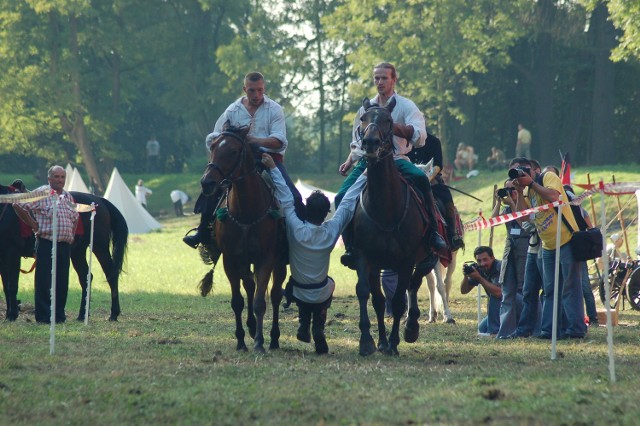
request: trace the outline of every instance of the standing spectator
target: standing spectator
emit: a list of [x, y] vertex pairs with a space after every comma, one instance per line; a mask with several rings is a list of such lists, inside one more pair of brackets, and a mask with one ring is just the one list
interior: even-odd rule
[[159, 161], [160, 145], [156, 138], [153, 134], [146, 144], [147, 160], [147, 173], [155, 173], [159, 172]]
[[462, 294], [467, 294], [478, 285], [482, 285], [488, 297], [487, 308], [487, 316], [479, 323], [478, 330], [481, 333], [486, 333], [494, 335], [498, 333], [500, 325], [500, 307], [502, 296], [502, 292], [499, 281], [501, 266], [502, 261], [495, 259], [492, 248], [487, 246], [479, 246], [474, 251], [474, 257], [477, 263], [468, 271], [469, 264], [465, 264], [463, 268], [464, 277], [460, 289]]
[[[518, 221], [514, 220], [506, 223], [507, 233], [499, 282], [502, 290], [502, 298], [500, 310], [500, 328], [496, 338], [503, 339], [509, 338], [516, 330], [522, 309], [522, 295], [529, 238], [529, 234], [520, 225]], [[515, 212], [518, 194], [511, 181], [507, 180], [501, 190], [496, 191], [496, 205], [491, 216], [496, 218], [500, 213], [504, 214]], [[506, 205], [504, 209], [500, 212], [500, 204]]]
[[149, 195], [152, 195], [152, 191], [146, 187], [145, 188], [144, 183], [142, 179], [139, 179], [137, 184], [135, 188], [135, 194], [136, 198], [146, 210], [147, 208], [147, 201], [146, 197]]
[[[276, 197], [281, 203], [285, 218], [291, 270], [291, 275], [287, 289], [292, 288], [293, 294], [299, 309], [299, 326], [296, 339], [309, 343], [313, 335], [316, 353], [320, 355], [329, 352], [324, 331], [326, 321], [327, 311], [331, 304], [335, 283], [328, 275], [330, 255], [340, 235], [353, 216], [357, 200], [366, 182], [366, 177], [362, 174], [347, 192], [342, 202], [331, 219], [324, 221], [330, 209], [330, 202], [322, 192], [314, 191], [307, 199], [305, 221], [300, 220], [295, 212], [293, 196], [271, 156], [263, 153], [263, 164], [269, 169], [276, 188]], [[309, 331], [311, 326], [311, 336]]]
[[[568, 228], [578, 229], [574, 216], [570, 208], [563, 208], [563, 216], [569, 226], [560, 223], [560, 247], [555, 246], [558, 226], [558, 214], [555, 209], [542, 210], [536, 213], [534, 220], [538, 234], [542, 242], [543, 278], [543, 306], [540, 338], [551, 339], [553, 330], [555, 270], [556, 249], [560, 251], [558, 294], [561, 299], [557, 305], [558, 328], [556, 329], [558, 338], [585, 338], [586, 326], [584, 322], [584, 309], [581, 279], [582, 272], [581, 263], [574, 259], [570, 242], [573, 233]], [[513, 181], [518, 193], [517, 211], [539, 206], [560, 200], [560, 195], [564, 201], [568, 199], [559, 177], [553, 173], [539, 174], [531, 169], [531, 162], [525, 158], [516, 158], [511, 161], [511, 167], [517, 170], [518, 176]]]
[[173, 190], [170, 194], [171, 201], [173, 202], [175, 214], [178, 217], [184, 216], [183, 207], [187, 202], [191, 200], [190, 196], [184, 192], [180, 190]]
[[531, 153], [530, 148], [532, 139], [530, 131], [524, 128], [522, 124], [518, 124], [517, 142], [516, 146], [515, 157], [523, 157], [528, 159], [531, 158]]
[[56, 302], [55, 323], [63, 323], [66, 319], [65, 308], [67, 299], [70, 259], [70, 246], [74, 239], [77, 222], [79, 217], [72, 196], [63, 189], [66, 178], [66, 172], [63, 167], [56, 165], [49, 169], [48, 174], [49, 184], [36, 189], [38, 190], [55, 191], [55, 196], [45, 198], [37, 201], [21, 204], [14, 204], [13, 206], [18, 216], [33, 230], [37, 238], [35, 281], [35, 318], [37, 323], [51, 323], [51, 299], [50, 294], [51, 282], [53, 239], [53, 207], [55, 202], [59, 200], [57, 211], [57, 245], [56, 274]]

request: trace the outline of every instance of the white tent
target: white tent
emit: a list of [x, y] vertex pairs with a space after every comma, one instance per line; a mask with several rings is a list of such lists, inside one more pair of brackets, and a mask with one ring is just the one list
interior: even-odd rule
[[313, 191], [318, 190], [322, 191], [326, 195], [329, 200], [331, 204], [331, 212], [328, 214], [327, 219], [331, 218], [335, 210], [334, 200], [336, 195], [336, 193], [325, 190], [305, 183], [298, 179], [295, 184], [296, 187], [300, 193], [304, 202], [306, 198], [310, 196]]
[[69, 185], [65, 189], [68, 191], [73, 191], [87, 193], [91, 193], [82, 178], [77, 168], [73, 168], [73, 172], [70, 178], [67, 178], [65, 186]]
[[70, 163], [67, 163], [66, 168], [65, 166], [66, 178], [65, 184], [63, 188], [64, 190], [69, 191], [71, 176], [72, 178], [74, 168], [72, 167]]
[[154, 229], [161, 229], [161, 224], [152, 217], [134, 196], [123, 180], [116, 168], [114, 168], [104, 195], [104, 197], [114, 204], [124, 216], [129, 228], [129, 232], [133, 234], [147, 233]]

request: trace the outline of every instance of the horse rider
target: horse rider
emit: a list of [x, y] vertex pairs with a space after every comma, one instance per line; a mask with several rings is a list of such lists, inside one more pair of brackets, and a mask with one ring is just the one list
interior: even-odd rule
[[[422, 192], [425, 202], [425, 209], [431, 224], [427, 240], [432, 248], [438, 251], [447, 249], [446, 243], [437, 232], [437, 219], [434, 200], [428, 178], [421, 170], [408, 160], [406, 155], [415, 147], [424, 146], [427, 135], [424, 116], [412, 101], [395, 93], [395, 85], [398, 78], [396, 70], [392, 64], [383, 62], [375, 66], [373, 70], [373, 77], [378, 93], [371, 101], [381, 106], [385, 106], [391, 98], [396, 98], [396, 105], [391, 114], [393, 119], [393, 133], [394, 157], [396, 165], [403, 176], [412, 182], [414, 186]], [[358, 130], [360, 123], [360, 119], [365, 109], [361, 107], [355, 117], [353, 131], [353, 139], [350, 145], [351, 151], [346, 160], [338, 169], [344, 177], [354, 164], [356, 165], [343, 183], [335, 198], [335, 205], [338, 206], [347, 191], [366, 168], [366, 158], [362, 157]], [[341, 259], [342, 263], [351, 268], [354, 263], [352, 248], [352, 233], [346, 229], [343, 235], [346, 252]]]
[[430, 178], [431, 186], [434, 197], [441, 202], [444, 207], [443, 215], [446, 225], [447, 239], [453, 251], [465, 246], [462, 236], [462, 230], [456, 230], [459, 220], [459, 216], [456, 208], [454, 204], [451, 192], [443, 180], [441, 172], [443, 168], [443, 159], [441, 142], [439, 138], [427, 132], [427, 137], [424, 146], [414, 149], [406, 155], [415, 164], [426, 164], [433, 158], [433, 172]]
[[[206, 141], [207, 149], [211, 149], [212, 142], [222, 133], [223, 125], [228, 122], [231, 127], [250, 127], [246, 140], [249, 144], [270, 155], [283, 176], [287, 185], [293, 194], [296, 213], [300, 218], [304, 218], [304, 207], [301, 196], [288, 175], [284, 166], [284, 156], [288, 143], [286, 136], [285, 116], [282, 107], [277, 103], [265, 95], [265, 83], [264, 76], [258, 72], [252, 72], [245, 75], [243, 89], [245, 95], [233, 102], [218, 119], [212, 133], [207, 136]], [[222, 194], [218, 190], [215, 195], [206, 198], [201, 192], [194, 209], [195, 214], [201, 212], [201, 218], [196, 233], [184, 237], [183, 241], [191, 247], [196, 248], [199, 243], [207, 244], [215, 249], [215, 241], [213, 237], [211, 225]], [[216, 262], [220, 255], [219, 251], [212, 260]]]

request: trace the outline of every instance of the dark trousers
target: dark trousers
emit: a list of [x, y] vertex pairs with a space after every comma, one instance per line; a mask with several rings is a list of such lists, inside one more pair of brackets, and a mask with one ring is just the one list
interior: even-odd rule
[[[50, 306], [51, 302], [50, 294], [51, 284], [52, 260], [52, 251], [53, 245], [52, 241], [40, 238], [38, 241], [37, 253], [36, 251], [37, 260], [35, 272], [35, 318], [37, 322], [49, 322], [51, 314]], [[57, 245], [56, 295], [56, 322], [62, 322], [66, 320], [65, 309], [68, 291], [69, 272], [70, 264], [70, 245], [60, 241]]]
[[174, 207], [174, 210], [177, 217], [184, 216], [183, 209], [183, 205], [181, 200], [179, 200], [173, 203]]
[[333, 295], [325, 301], [320, 303], [311, 303], [303, 302], [297, 299], [295, 300], [299, 310], [299, 320], [300, 324], [308, 329], [313, 319], [312, 334], [315, 336], [324, 332], [328, 309], [331, 306]]

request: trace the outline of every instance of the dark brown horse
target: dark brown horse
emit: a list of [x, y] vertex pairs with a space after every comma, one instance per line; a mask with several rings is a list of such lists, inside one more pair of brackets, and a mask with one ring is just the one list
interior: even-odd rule
[[[89, 194], [77, 192], [71, 192], [75, 202], [88, 205], [93, 202], [97, 204], [94, 228], [94, 242], [93, 251], [105, 274], [111, 291], [111, 308], [109, 320], [116, 321], [120, 313], [118, 282], [125, 258], [128, 235], [128, 229], [125, 219], [117, 208], [106, 199]], [[6, 319], [12, 322], [18, 318], [19, 308], [17, 299], [20, 265], [20, 257], [32, 257], [34, 238], [23, 238], [20, 234], [19, 220], [10, 204], [0, 204], [0, 269], [7, 306]], [[88, 267], [86, 253], [90, 243], [90, 212], [80, 213], [80, 219], [84, 233], [76, 237], [71, 249], [71, 261], [77, 273], [82, 290], [82, 296], [78, 320], [83, 320], [85, 316]]]
[[[367, 308], [370, 293], [377, 318], [379, 337], [378, 349], [390, 354], [398, 354], [400, 318], [406, 312], [405, 291], [410, 293], [410, 308], [405, 330], [405, 340], [412, 343], [418, 339], [418, 311], [415, 295], [424, 276], [432, 269], [435, 260], [430, 251], [426, 249], [423, 239], [429, 225], [427, 217], [414, 191], [402, 177], [393, 159], [392, 120], [391, 113], [396, 104], [393, 98], [387, 107], [374, 106], [365, 98], [363, 105], [365, 112], [361, 118], [359, 133], [368, 163], [367, 170], [368, 182], [352, 220], [358, 279], [356, 290], [360, 308], [360, 325], [361, 334], [359, 349], [361, 355], [370, 355], [377, 349], [370, 333], [370, 323]], [[390, 269], [398, 272], [398, 285], [392, 300], [393, 323], [391, 332], [387, 341], [384, 319], [384, 297], [381, 290], [380, 273], [382, 269]], [[427, 258], [431, 262], [419, 263]]]
[[[223, 255], [223, 265], [232, 289], [232, 308], [235, 313], [237, 350], [246, 350], [242, 320], [244, 301], [240, 288], [241, 279], [248, 299], [248, 313], [247, 324], [250, 334], [254, 339], [254, 351], [264, 352], [263, 322], [266, 309], [266, 294], [270, 278], [273, 273], [273, 284], [271, 290], [271, 300], [273, 311], [273, 322], [270, 334], [270, 349], [279, 349], [279, 306], [283, 296], [282, 285], [286, 276], [286, 260], [282, 254], [281, 246], [285, 240], [284, 230], [276, 213], [277, 209], [271, 192], [257, 170], [252, 147], [245, 139], [249, 129], [226, 128], [212, 144], [209, 163], [201, 182], [204, 196], [210, 196], [216, 191], [224, 191], [221, 206], [217, 213], [215, 231], [217, 244]], [[200, 286], [204, 297], [211, 289], [212, 283], [205, 278]]]

